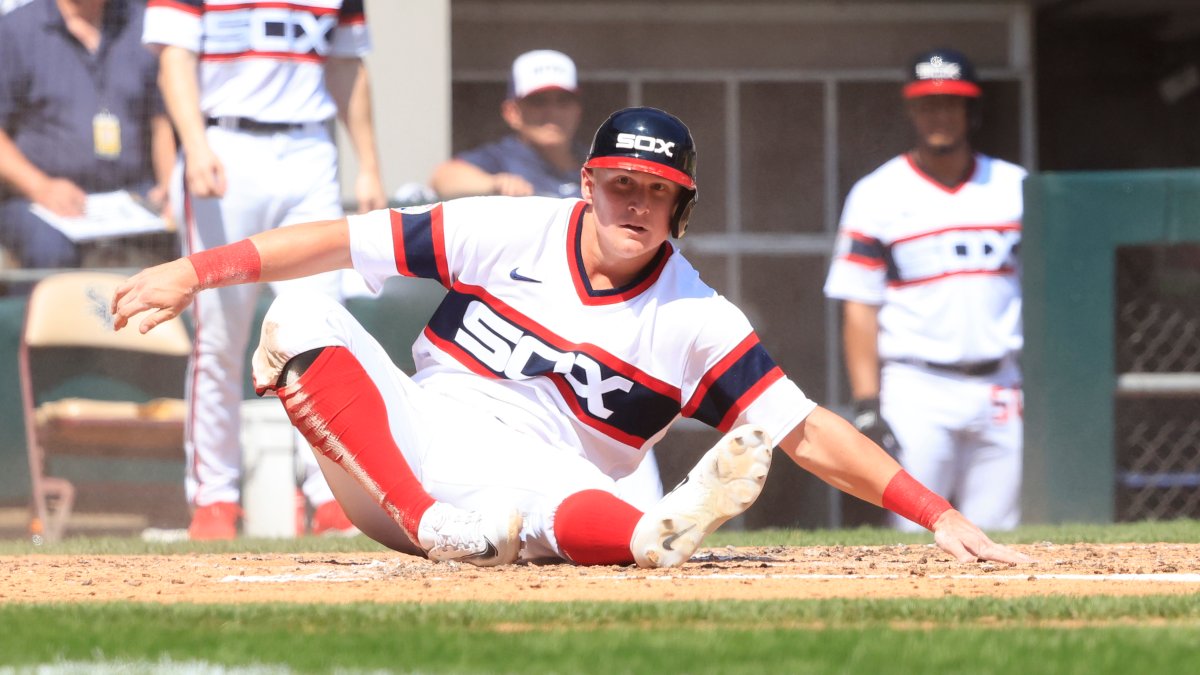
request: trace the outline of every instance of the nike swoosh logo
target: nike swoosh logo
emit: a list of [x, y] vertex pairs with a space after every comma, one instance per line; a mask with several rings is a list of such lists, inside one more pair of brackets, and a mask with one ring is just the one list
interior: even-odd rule
[[523, 275], [518, 272], [518, 268], [514, 267], [510, 272], [510, 278], [517, 281], [527, 282], [534, 283], [542, 283], [540, 280], [534, 279]]
[[668, 551], [673, 551], [672, 546], [677, 539], [695, 528], [695, 523], [684, 530], [677, 532], [663, 539], [663, 548]]
[[486, 547], [482, 552], [469, 556], [469, 557], [481, 560], [487, 560], [495, 558], [498, 554], [498, 550], [494, 544], [489, 540], [485, 539]]

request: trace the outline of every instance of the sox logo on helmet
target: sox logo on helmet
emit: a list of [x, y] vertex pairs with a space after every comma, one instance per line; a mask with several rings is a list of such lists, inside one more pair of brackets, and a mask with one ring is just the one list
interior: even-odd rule
[[678, 239], [685, 234], [689, 218], [697, 200], [696, 173], [696, 147], [690, 131], [682, 121], [667, 112], [652, 107], [635, 107], [621, 110], [613, 114], [598, 128], [585, 164], [587, 168], [613, 168], [645, 172], [673, 181], [684, 188], [671, 221], [671, 234]]

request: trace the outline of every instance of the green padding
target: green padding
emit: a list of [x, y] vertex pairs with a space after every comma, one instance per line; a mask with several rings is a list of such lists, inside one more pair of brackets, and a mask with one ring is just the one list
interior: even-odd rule
[[1115, 483], [1114, 400], [1116, 381], [1114, 345], [1115, 316], [1115, 253], [1118, 246], [1200, 242], [1200, 170], [1047, 174], [1031, 175], [1025, 184], [1025, 216], [1022, 249], [1024, 298], [1026, 454], [1023, 505], [1025, 522], [1107, 522], [1113, 520]]

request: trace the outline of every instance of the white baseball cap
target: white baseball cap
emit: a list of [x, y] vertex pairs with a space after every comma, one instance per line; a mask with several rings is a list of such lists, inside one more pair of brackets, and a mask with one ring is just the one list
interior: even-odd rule
[[510, 99], [521, 99], [538, 92], [550, 89], [558, 89], [573, 93], [578, 93], [576, 68], [572, 59], [565, 54], [552, 50], [534, 50], [518, 56], [513, 62], [508, 93]]

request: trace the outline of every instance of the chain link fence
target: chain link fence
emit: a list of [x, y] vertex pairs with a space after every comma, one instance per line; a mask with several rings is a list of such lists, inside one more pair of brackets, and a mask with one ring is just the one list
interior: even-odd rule
[[1200, 408], [1200, 245], [1123, 247], [1117, 250], [1115, 352], [1119, 387], [1114, 402], [1117, 466], [1116, 514], [1119, 521], [1153, 520], [1200, 516]]

